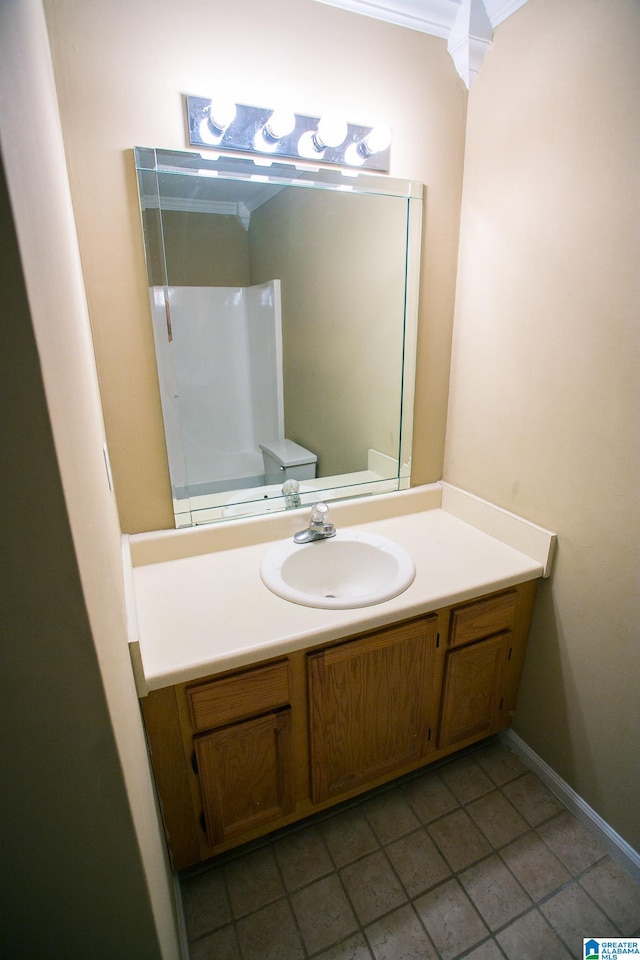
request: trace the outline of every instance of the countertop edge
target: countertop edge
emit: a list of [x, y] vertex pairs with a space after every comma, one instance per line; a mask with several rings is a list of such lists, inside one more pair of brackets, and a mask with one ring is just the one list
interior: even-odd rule
[[346, 633], [343, 625], [330, 626], [308, 631], [303, 635], [296, 633], [275, 640], [267, 644], [245, 647], [228, 654], [186, 664], [181, 668], [176, 668], [144, 678], [145, 693], [181, 683], [196, 682], [231, 670], [244, 668], [328, 643], [344, 640], [398, 623], [411, 620], [457, 604], [462, 603], [542, 577], [542, 568], [538, 568], [488, 583], [480, 588], [468, 588], [424, 604], [418, 603], [406, 607], [401, 614], [396, 610], [382, 615], [369, 617], [358, 626]]

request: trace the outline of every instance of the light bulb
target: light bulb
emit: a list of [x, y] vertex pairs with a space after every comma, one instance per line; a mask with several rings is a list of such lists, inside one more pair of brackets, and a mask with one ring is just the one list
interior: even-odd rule
[[360, 166], [364, 163], [366, 156], [364, 152], [360, 149], [361, 142], [353, 143], [348, 146], [345, 152], [345, 162], [351, 166]]
[[378, 125], [371, 130], [364, 139], [363, 144], [366, 153], [370, 155], [381, 152], [387, 149], [391, 142], [391, 131], [389, 127], [385, 125]]
[[256, 131], [254, 138], [254, 147], [261, 152], [275, 152], [281, 140], [291, 134], [296, 124], [296, 117], [290, 110], [275, 109], [262, 127]]
[[292, 111], [281, 109], [275, 109], [264, 125], [264, 130], [267, 135], [275, 140], [279, 140], [287, 136], [292, 133], [295, 127], [296, 121], [295, 115]]
[[224, 133], [236, 117], [236, 106], [234, 102], [223, 96], [219, 96], [211, 100], [209, 108], [209, 119], [208, 121], [213, 133], [217, 135]]
[[348, 130], [346, 121], [341, 117], [335, 114], [325, 114], [320, 118], [315, 138], [320, 148], [331, 147], [336, 147], [343, 143], [347, 135]]
[[352, 166], [360, 166], [370, 157], [385, 150], [389, 147], [391, 140], [391, 130], [385, 125], [381, 125], [371, 129], [369, 133], [360, 140], [350, 145], [345, 152], [345, 162]]

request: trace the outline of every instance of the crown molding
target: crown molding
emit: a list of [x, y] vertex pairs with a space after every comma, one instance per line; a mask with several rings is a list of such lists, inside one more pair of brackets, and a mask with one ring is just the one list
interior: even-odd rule
[[317, 1], [346, 10], [443, 38], [447, 39], [459, 9], [460, 0], [319, 0]]
[[[449, 40], [448, 48], [458, 72], [468, 88], [476, 76], [491, 42], [492, 30], [523, 6], [528, 0], [315, 0], [321, 3]], [[481, 27], [473, 26], [480, 21]]]
[[448, 42], [448, 51], [460, 76], [468, 89], [477, 75], [487, 52], [491, 45], [493, 34], [492, 26], [482, 0], [462, 0], [457, 17], [450, 34]]
[[161, 209], [165, 211], [235, 216], [241, 221], [245, 229], [249, 228], [251, 214], [283, 188], [282, 186], [264, 185], [263, 189], [253, 189], [250, 201], [244, 200], [216, 200], [199, 197], [193, 198], [186, 196], [171, 196], [164, 193], [161, 202], [157, 194], [142, 194], [141, 199], [141, 206], [143, 210], [154, 209]]

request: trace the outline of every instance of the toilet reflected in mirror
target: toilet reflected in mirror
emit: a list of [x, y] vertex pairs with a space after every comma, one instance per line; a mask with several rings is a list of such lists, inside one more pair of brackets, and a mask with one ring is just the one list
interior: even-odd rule
[[315, 454], [296, 443], [287, 439], [280, 439], [267, 443], [260, 443], [259, 446], [262, 451], [266, 484], [272, 484], [283, 483], [287, 480], [305, 481], [315, 479], [317, 459]]

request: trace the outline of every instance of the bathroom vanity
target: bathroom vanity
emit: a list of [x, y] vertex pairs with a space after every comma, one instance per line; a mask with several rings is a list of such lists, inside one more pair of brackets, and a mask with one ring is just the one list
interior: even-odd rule
[[417, 571], [413, 582], [400, 596], [369, 607], [334, 611], [300, 606], [272, 594], [259, 579], [260, 562], [276, 540], [287, 538], [306, 518], [306, 510], [231, 525], [126, 537], [133, 661], [172, 861], [179, 870], [429, 763], [509, 726], [515, 706], [538, 578], [549, 573], [555, 536], [442, 483], [394, 495], [333, 505], [332, 516], [338, 528], [350, 523], [397, 541], [413, 556]]

